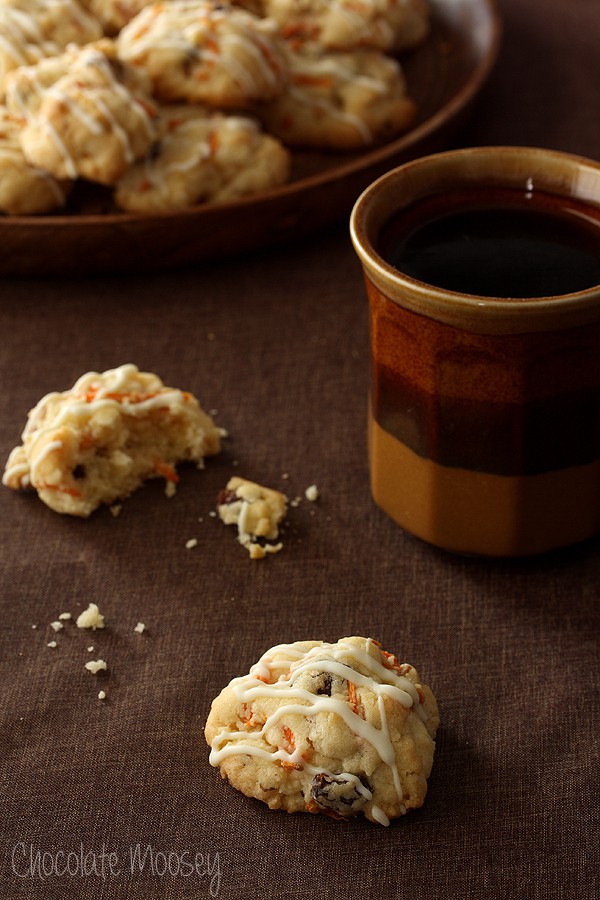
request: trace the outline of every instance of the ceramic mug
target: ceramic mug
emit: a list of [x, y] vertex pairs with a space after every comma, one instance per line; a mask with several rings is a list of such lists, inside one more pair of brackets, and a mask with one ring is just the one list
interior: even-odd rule
[[[376, 503], [408, 531], [438, 547], [461, 553], [511, 557], [538, 554], [582, 541], [600, 531], [600, 286], [595, 283], [557, 294], [514, 296], [441, 285], [402, 271], [403, 262], [388, 260], [385, 234], [403, 232], [404, 222], [419, 209], [445, 210], [448, 196], [463, 198], [485, 212], [492, 194], [510, 194], [516, 213], [530, 202], [543, 201], [552, 212], [551, 227], [558, 234], [566, 208], [590, 231], [600, 260], [600, 164], [552, 150], [515, 147], [483, 147], [446, 152], [413, 161], [383, 175], [362, 193], [351, 212], [351, 237], [363, 269], [369, 299], [373, 372], [369, 419], [369, 449], [372, 493]], [[459, 214], [460, 198], [452, 209]], [[535, 270], [535, 256], [527, 265]]]

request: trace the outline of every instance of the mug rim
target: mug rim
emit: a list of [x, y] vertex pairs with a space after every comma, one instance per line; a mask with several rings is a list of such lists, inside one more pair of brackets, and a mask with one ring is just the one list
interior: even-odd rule
[[[548, 148], [499, 145], [448, 150], [411, 160], [386, 172], [366, 187], [356, 200], [350, 216], [350, 236], [366, 277], [389, 299], [407, 309], [467, 330], [487, 333], [547, 330], [586, 324], [600, 319], [600, 283], [582, 291], [538, 297], [508, 298], [469, 294], [432, 285], [409, 276], [388, 263], [377, 251], [375, 242], [381, 228], [402, 205], [398, 199], [399, 189], [411, 186], [421, 193], [409, 199], [414, 202], [442, 191], [441, 177], [454, 173], [457, 178], [456, 187], [480, 184], [486, 181], [498, 185], [536, 189], [577, 200], [600, 210], [600, 163], [586, 157]], [[596, 197], [589, 197], [592, 184], [596, 184]]]

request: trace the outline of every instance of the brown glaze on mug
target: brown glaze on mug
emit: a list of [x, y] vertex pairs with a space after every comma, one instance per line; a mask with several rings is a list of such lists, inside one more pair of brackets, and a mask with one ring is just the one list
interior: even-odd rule
[[600, 531], [600, 287], [555, 297], [527, 298], [480, 297], [445, 290], [405, 276], [381, 256], [381, 233], [398, 212], [444, 191], [487, 186], [542, 191], [583, 204], [597, 218], [600, 210], [600, 165], [564, 154], [528, 148], [475, 148], [418, 160], [385, 175], [359, 197], [351, 218], [352, 239], [363, 266], [370, 306], [373, 372], [369, 433], [372, 492], [377, 503], [406, 529], [437, 546], [458, 552], [500, 556], [516, 556], [540, 553], [580, 541]]

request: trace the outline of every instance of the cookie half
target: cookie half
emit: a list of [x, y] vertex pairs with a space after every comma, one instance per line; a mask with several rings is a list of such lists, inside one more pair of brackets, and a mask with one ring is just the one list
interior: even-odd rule
[[139, 371], [132, 363], [102, 373], [90, 372], [82, 376], [68, 392], [47, 394], [30, 413], [22, 437], [23, 443], [12, 451], [6, 464], [2, 483], [11, 489], [33, 488], [45, 504], [57, 512], [86, 517], [102, 504], [110, 504], [129, 495], [147, 479], [163, 477], [173, 490], [178, 479], [175, 467], [181, 461], [192, 461], [202, 467], [204, 457], [217, 453], [220, 448], [220, 431], [192, 394], [166, 386], [156, 374]]

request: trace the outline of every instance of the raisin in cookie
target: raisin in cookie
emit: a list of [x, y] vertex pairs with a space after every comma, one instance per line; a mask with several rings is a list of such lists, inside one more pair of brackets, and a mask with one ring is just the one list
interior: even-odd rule
[[157, 375], [140, 371], [131, 363], [103, 373], [90, 372], [82, 376], [69, 391], [45, 395], [30, 413], [22, 437], [23, 443], [11, 452], [5, 468], [3, 482], [9, 489], [34, 488], [44, 503], [57, 512], [87, 517], [101, 504], [110, 504], [128, 495], [149, 478], [163, 477], [172, 488], [179, 479], [174, 466], [180, 461], [194, 461], [201, 467], [205, 456], [217, 453], [220, 448], [220, 431], [192, 394], [164, 385]]
[[401, 664], [372, 639], [349, 637], [332, 644], [312, 640], [279, 645], [266, 652], [245, 676], [234, 678], [214, 701], [205, 728], [206, 739], [211, 748], [210, 761], [232, 785], [246, 795], [264, 801], [270, 808], [321, 813], [343, 820], [361, 813], [372, 821], [388, 826], [391, 820], [423, 804], [434, 755], [434, 740], [439, 720], [435, 698], [411, 665]]
[[280, 524], [285, 517], [287, 509], [287, 497], [280, 492], [237, 476], [231, 478], [217, 500], [217, 511], [220, 518], [226, 525], [235, 525], [238, 530], [238, 541], [246, 548], [253, 559], [263, 558], [269, 553], [277, 552], [283, 548], [281, 543], [266, 543], [278, 539]]
[[281, 48], [278, 28], [272, 20], [262, 19], [244, 10], [209, 0], [173, 0], [169, 4], [157, 3], [143, 9], [120, 33], [117, 39], [118, 51], [121, 59], [147, 71], [153, 82], [155, 96], [166, 103], [179, 101], [207, 104], [213, 107], [243, 109], [258, 101], [269, 100], [282, 92], [286, 80], [285, 61]]
[[148, 83], [135, 71], [124, 66], [116, 57], [113, 43], [107, 39], [81, 48], [71, 46], [60, 57], [43, 60], [35, 66], [22, 67], [8, 74], [6, 80], [6, 104], [10, 111], [27, 119], [19, 138], [24, 154], [31, 163], [46, 170], [58, 178], [76, 179], [80, 177], [106, 185], [113, 185], [132, 163], [144, 156], [153, 142], [157, 139], [159, 122], [156, 109], [147, 91]]
[[416, 104], [407, 96], [405, 79], [400, 64], [394, 59], [376, 51], [358, 50], [346, 53], [315, 52], [288, 50], [290, 85], [281, 97], [261, 108], [260, 115], [266, 128], [291, 147], [325, 148], [340, 150], [358, 149], [381, 140], [388, 140], [410, 127], [416, 115]]
[[70, 186], [69, 182], [59, 181], [43, 170], [29, 164], [25, 158], [21, 149], [19, 138], [24, 121], [9, 114], [7, 110], [0, 106], [0, 211], [10, 215], [30, 215], [48, 212], [59, 209], [65, 204]]
[[191, 106], [166, 108], [162, 110], [165, 128], [162, 138], [152, 146], [147, 158], [130, 168], [119, 182], [115, 192], [116, 206], [128, 211], [145, 211], [178, 209], [201, 202], [220, 202], [268, 190], [286, 182], [290, 171], [290, 153], [275, 137], [265, 134], [255, 120], [243, 115], [232, 115]]
[[262, 0], [262, 13], [273, 18], [280, 24], [283, 35], [303, 42], [312, 41], [329, 50], [349, 50], [361, 47], [368, 47], [387, 52], [396, 52], [414, 47], [423, 41], [429, 32], [429, 5], [427, 0]]

